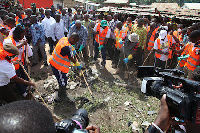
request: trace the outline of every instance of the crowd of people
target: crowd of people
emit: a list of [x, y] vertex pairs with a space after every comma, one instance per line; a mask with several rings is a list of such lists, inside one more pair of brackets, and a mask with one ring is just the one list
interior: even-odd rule
[[[5, 7], [0, 7], [0, 33], [0, 93], [0, 98], [5, 100], [7, 103], [17, 100], [10, 87], [10, 80], [15, 81], [18, 89], [23, 97], [27, 96], [27, 89], [31, 86], [35, 87], [35, 83], [29, 82], [24, 70], [30, 69], [29, 66], [34, 67], [39, 65], [39, 61], [43, 60], [44, 67], [50, 65], [59, 85], [58, 95], [61, 100], [66, 97], [66, 92], [67, 78], [66, 73], [68, 73], [71, 66], [76, 66], [79, 70], [83, 67], [89, 67], [90, 63], [98, 63], [101, 57], [101, 69], [105, 69], [106, 60], [112, 60], [112, 67], [116, 69], [115, 74], [123, 73], [127, 70], [137, 70], [138, 66], [154, 66], [163, 69], [168, 68], [172, 69], [176, 68], [185, 72], [185, 77], [191, 79], [200, 80], [197, 73], [195, 78], [193, 72], [199, 73], [200, 59], [200, 22], [188, 23], [178, 20], [174, 17], [171, 19], [165, 16], [161, 16], [159, 10], [155, 10], [159, 17], [150, 17], [139, 15], [137, 17], [120, 13], [119, 14], [109, 13], [97, 13], [94, 11], [86, 11], [76, 7], [73, 13], [71, 8], [66, 9], [61, 6], [56, 10], [54, 6], [49, 9], [39, 8], [41, 9], [24, 9], [18, 4], [15, 11], [5, 10]], [[78, 60], [83, 54], [84, 63], [79, 63]], [[46, 51], [52, 56], [47, 61], [47, 55]], [[49, 46], [49, 52], [45, 46], [46, 41]], [[31, 62], [28, 60], [32, 57]]]
[[[60, 87], [64, 89], [67, 84], [67, 80], [66, 73], [68, 73], [70, 65], [70, 61], [79, 68], [83, 66], [88, 67], [90, 63], [99, 63], [99, 54], [100, 52], [102, 57], [100, 69], [104, 69], [106, 64], [106, 60], [112, 60], [112, 68], [116, 68], [115, 74], [123, 73], [129, 70], [137, 70], [137, 67], [142, 65], [159, 67], [163, 69], [168, 68], [172, 69], [176, 68], [185, 72], [185, 77], [192, 78], [192, 72], [199, 67], [200, 61], [199, 43], [200, 41], [200, 22], [191, 23], [176, 19], [175, 17], [171, 18], [161, 16], [159, 10], [154, 10], [160, 17], [153, 17], [138, 15], [137, 17], [120, 13], [119, 14], [98, 12], [98, 14], [94, 11], [86, 11], [80, 8], [76, 7], [73, 13], [71, 8], [66, 9], [61, 6], [56, 10], [54, 6], [49, 9], [40, 8], [40, 9], [33, 8], [23, 9], [18, 2], [15, 11], [5, 10], [5, 7], [1, 7], [0, 14], [1, 19], [0, 36], [1, 47], [7, 44], [14, 44], [19, 50], [19, 55], [9, 59], [14, 63], [17, 76], [27, 80], [27, 77], [19, 63], [24, 66], [26, 70], [30, 63], [31, 67], [35, 67], [42, 59], [45, 67], [50, 64], [53, 72], [57, 79]], [[17, 86], [23, 96], [27, 95], [26, 89], [28, 85], [22, 85], [17, 83]], [[52, 55], [49, 61], [47, 59], [47, 47], [44, 46], [48, 41], [49, 49], [48, 53]], [[83, 56], [84, 60], [84, 64], [79, 63], [76, 55]], [[1, 53], [1, 61], [4, 61], [8, 57]], [[29, 60], [33, 56], [31, 62]]]

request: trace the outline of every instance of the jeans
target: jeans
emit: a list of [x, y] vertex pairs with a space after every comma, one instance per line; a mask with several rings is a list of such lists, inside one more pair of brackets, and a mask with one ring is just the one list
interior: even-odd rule
[[42, 58], [45, 64], [46, 62], [47, 64], [47, 57], [45, 49], [45, 45], [43, 44], [39, 44], [41, 45], [33, 45], [33, 63], [38, 63], [38, 49], [39, 49], [42, 56]]
[[67, 84], [67, 79], [68, 79], [65, 72], [64, 74], [62, 71], [58, 70], [54, 67], [51, 65], [52, 70], [58, 82], [59, 86], [66, 86]]
[[[106, 64], [106, 47], [104, 43], [104, 46], [101, 50], [102, 57], [103, 61], [102, 60], [101, 64], [104, 65]], [[94, 44], [95, 45], [94, 50], [95, 54], [94, 55], [94, 60], [98, 60], [97, 59], [99, 55], [99, 51], [98, 47], [100, 46], [98, 42], [95, 41]]]

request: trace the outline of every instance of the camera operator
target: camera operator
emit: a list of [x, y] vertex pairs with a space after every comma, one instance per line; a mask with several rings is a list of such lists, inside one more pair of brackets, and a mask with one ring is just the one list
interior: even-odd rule
[[170, 114], [166, 100], [166, 94], [164, 94], [161, 100], [161, 104], [159, 112], [155, 121], [153, 122], [152, 123], [147, 129], [148, 130], [144, 133], [164, 133], [162, 132], [167, 131], [170, 125], [171, 121]]

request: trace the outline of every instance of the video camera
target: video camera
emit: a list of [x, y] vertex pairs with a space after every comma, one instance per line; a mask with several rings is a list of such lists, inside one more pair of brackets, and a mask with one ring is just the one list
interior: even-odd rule
[[[138, 71], [138, 75], [136, 75], [140, 78], [143, 78], [141, 90], [144, 93], [149, 96], [153, 96], [159, 99], [161, 99], [163, 94], [167, 94], [166, 101], [168, 105], [171, 116], [174, 116], [179, 118], [180, 119], [187, 120], [193, 123], [200, 123], [200, 94], [199, 96], [200, 88], [200, 82], [196, 81], [194, 81], [180, 77], [180, 76], [185, 74], [181, 71], [176, 69], [165, 69], [163, 70], [159, 68], [155, 68], [154, 66], [139, 66]], [[179, 89], [175, 89], [172, 85], [180, 85], [181, 82], [182, 86], [184, 86]]]
[[55, 124], [57, 133], [88, 133], [88, 132], [85, 128], [88, 126], [89, 122], [88, 114], [87, 110], [83, 109], [80, 109], [76, 111], [74, 115], [73, 115], [71, 119], [67, 119], [63, 120], [59, 123], [57, 123]]

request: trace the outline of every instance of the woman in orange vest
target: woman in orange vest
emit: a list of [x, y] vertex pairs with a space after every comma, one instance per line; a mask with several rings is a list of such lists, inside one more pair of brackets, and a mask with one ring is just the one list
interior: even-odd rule
[[56, 45], [56, 46], [49, 60], [49, 62], [52, 68], [52, 70], [54, 74], [57, 79], [59, 85], [58, 96], [61, 99], [59, 100], [64, 100], [64, 99], [66, 96], [66, 92], [67, 78], [66, 74], [69, 72], [69, 68], [71, 65], [70, 66], [70, 61], [74, 63], [74, 66], [76, 66], [80, 69], [82, 67], [79, 62], [74, 59], [72, 53], [74, 53], [75, 54], [73, 45], [75, 45], [79, 40], [79, 35], [75, 33], [73, 33], [68, 37], [70, 38], [65, 37], [61, 38]]
[[[17, 26], [13, 32], [13, 36], [10, 36], [5, 39], [3, 43], [3, 45], [9, 43], [13, 44], [14, 45], [19, 49], [20, 53], [19, 55], [14, 57], [12, 60], [12, 61], [15, 65], [14, 64], [16, 72], [18, 77], [23, 78], [25, 80], [27, 80], [27, 77], [23, 70], [18, 63], [20, 60], [24, 66], [25, 61], [25, 48], [24, 44], [25, 45], [27, 46], [27, 42], [26, 40], [22, 40], [24, 37], [25, 33], [24, 29], [19, 26]], [[28, 87], [22, 84], [17, 83], [17, 87], [20, 91], [21, 95], [22, 94], [25, 98], [27, 94], [26, 89]], [[23, 67], [27, 68], [26, 67], [26, 66]]]
[[109, 28], [106, 20], [102, 20], [101, 23], [97, 23], [94, 28], [93, 31], [94, 29], [96, 36], [95, 34], [95, 39], [94, 46], [95, 44], [94, 53], [95, 51], [94, 60], [96, 61], [98, 57], [99, 53], [99, 50], [101, 50], [101, 52], [103, 60], [101, 63], [101, 68], [104, 68], [106, 63], [106, 44], [108, 40], [109, 37], [110, 39], [110, 34], [111, 30]]

